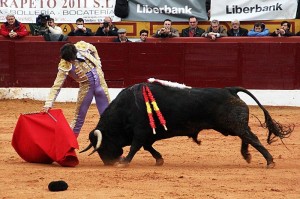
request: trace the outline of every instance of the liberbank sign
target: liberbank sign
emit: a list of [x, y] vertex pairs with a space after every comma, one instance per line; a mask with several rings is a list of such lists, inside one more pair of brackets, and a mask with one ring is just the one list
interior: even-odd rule
[[[217, 19], [220, 21], [231, 21], [235, 19], [242, 21], [269, 20], [295, 19], [298, 5], [298, 0], [221, 0], [211, 0], [211, 19]], [[200, 20], [207, 20], [207, 13], [205, 4], [206, 0], [171, 0], [159, 0], [161, 1], [153, 0], [130, 0], [129, 3], [130, 15], [124, 20], [141, 21], [162, 21], [167, 18], [176, 21], [186, 21], [191, 16], [195, 16]]]
[[[115, 21], [120, 21], [120, 18], [115, 16], [114, 11], [116, 0], [0, 0], [0, 22], [5, 22], [7, 13], [15, 14], [17, 19], [24, 23], [35, 23], [36, 17], [42, 13], [50, 15], [58, 23], [74, 23], [79, 16], [84, 19], [86, 23], [98, 23], [103, 21], [104, 17], [109, 16]], [[288, 19], [295, 19], [299, 0], [211, 0], [211, 19], [217, 19], [220, 21], [229, 21], [236, 19], [242, 21], [265, 20]], [[129, 16], [121, 20], [131, 21], [157, 21], [161, 22], [168, 18], [174, 21], [187, 21], [190, 16], [195, 16], [200, 20], [207, 20], [206, 0], [129, 0]]]
[[[42, 13], [49, 15], [54, 18], [56, 23], [74, 23], [79, 16], [84, 19], [86, 23], [99, 23], [107, 16], [111, 17], [115, 21], [120, 21], [121, 19], [115, 16], [114, 12], [114, 8], [116, 4], [116, 0], [0, 0], [0, 22], [6, 22], [6, 14], [14, 14], [18, 20], [24, 23], [35, 23], [36, 17]], [[186, 21], [188, 17], [193, 15], [198, 17], [201, 20], [207, 20], [206, 9], [205, 4], [206, 0], [129, 0], [129, 16], [122, 20], [142, 21], [162, 21], [167, 18], [168, 18], [174, 21]]]
[[145, 5], [137, 4], [137, 13], [148, 14], [154, 13], [155, 14], [190, 14], [192, 15], [192, 8], [190, 7], [186, 6], [182, 7], [184, 8], [172, 7], [165, 5], [162, 7], [150, 7], [147, 5]]
[[207, 20], [207, 15], [206, 8], [205, 4], [206, 0], [196, 0], [198, 1], [192, 0], [159, 0], [161, 1], [155, 0], [129, 0], [129, 16], [124, 20], [135, 21], [162, 21], [167, 18], [173, 21], [187, 21], [190, 16], [196, 16], [200, 20]]
[[221, 21], [232, 21], [233, 19], [237, 19], [241, 21], [264, 20], [272, 20], [295, 19], [297, 11], [298, 4], [298, 0], [221, 0], [223, 1], [211, 0], [211, 17], [215, 19], [219, 19]]

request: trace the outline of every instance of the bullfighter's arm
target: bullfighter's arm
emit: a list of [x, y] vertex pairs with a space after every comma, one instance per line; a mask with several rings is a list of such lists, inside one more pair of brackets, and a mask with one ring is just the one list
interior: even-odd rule
[[64, 82], [67, 77], [68, 73], [70, 70], [72, 66], [71, 63], [68, 62], [62, 59], [59, 64], [58, 71], [56, 78], [52, 87], [51, 88], [50, 92], [46, 100], [44, 107], [49, 108], [51, 108], [59, 93], [62, 87]]
[[93, 55], [94, 59], [95, 57], [97, 61], [98, 59], [99, 63], [97, 66], [102, 67], [101, 61], [96, 48], [95, 46], [90, 44], [89, 49], [90, 50], [92, 55]]

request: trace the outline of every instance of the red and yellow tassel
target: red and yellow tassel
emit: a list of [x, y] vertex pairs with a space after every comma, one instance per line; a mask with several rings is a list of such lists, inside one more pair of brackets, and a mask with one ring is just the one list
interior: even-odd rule
[[[148, 86], [144, 86], [143, 89], [143, 93], [147, 109], [147, 111], [151, 127], [154, 128], [155, 128], [155, 124], [154, 123], [152, 111], [150, 106], [149, 99], [158, 118], [160, 122], [160, 123], [164, 128], [167, 131], [166, 121], [163, 116], [160, 110], [152, 93]], [[151, 122], [153, 122], [153, 125], [151, 125]], [[149, 114], [150, 112], [151, 114], [151, 115]], [[154, 131], [155, 133], [155, 130]]]
[[154, 110], [155, 110], [156, 113], [162, 126], [163, 126], [166, 131], [167, 131], [166, 122], [166, 121], [163, 116], [159, 108], [153, 95], [151, 91], [148, 86], [146, 86], [146, 90], [149, 98]]
[[153, 131], [153, 134], [156, 134], [155, 128], [156, 128], [153, 116], [151, 107], [149, 101], [149, 99], [147, 95], [145, 87], [143, 87], [143, 95], [145, 102], [148, 116], [150, 125]]

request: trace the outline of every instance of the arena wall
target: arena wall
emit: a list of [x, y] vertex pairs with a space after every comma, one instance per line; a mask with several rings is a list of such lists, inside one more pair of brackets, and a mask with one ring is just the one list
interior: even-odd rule
[[[259, 93], [267, 99], [271, 98], [276, 102], [267, 104], [271, 105], [276, 104], [297, 106], [300, 101], [299, 93], [300, 85], [300, 70], [299, 66], [300, 46], [300, 37], [280, 38], [265, 37], [261, 38], [221, 38], [216, 41], [211, 41], [205, 38], [179, 38], [163, 39], [149, 38], [148, 43], [129, 43], [123, 44], [111, 42], [114, 37], [69, 37], [70, 42], [75, 42], [79, 40], [85, 40], [95, 45], [99, 51], [105, 75], [109, 88], [120, 89], [139, 82], [143, 82], [152, 77], [183, 83], [195, 87], [212, 87], [241, 86]], [[51, 87], [56, 75], [59, 58], [59, 48], [66, 42], [45, 42], [42, 37], [29, 36], [21, 40], [15, 41], [0, 37], [0, 76], [1, 98], [14, 98], [36, 96], [35, 92], [42, 92], [41, 90], [30, 92], [24, 90], [25, 88], [38, 89]], [[76, 83], [68, 78], [64, 88], [77, 88]], [[42, 94], [39, 99], [44, 99], [46, 94]], [[285, 97], [287, 102], [281, 102]], [[114, 97], [115, 91], [111, 91]]]

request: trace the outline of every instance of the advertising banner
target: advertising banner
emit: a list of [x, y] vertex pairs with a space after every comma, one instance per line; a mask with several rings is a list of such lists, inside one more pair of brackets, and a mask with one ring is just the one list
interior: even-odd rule
[[276, 20], [295, 19], [297, 11], [298, 4], [298, 0], [221, 0], [223, 1], [215, 0], [211, 0], [211, 19], [217, 19], [220, 21], [231, 21], [235, 19], [242, 21], [267, 20]]
[[[83, 18], [86, 23], [99, 23], [107, 16], [111, 17], [114, 21], [119, 21], [122, 19], [115, 16], [114, 11], [116, 0], [0, 0], [0, 22], [5, 22], [7, 13], [15, 14], [16, 18], [23, 23], [35, 23], [37, 16], [42, 13], [49, 15], [54, 19], [56, 23], [75, 23], [77, 18]], [[221, 21], [229, 21], [236, 19], [242, 21], [267, 20], [294, 19], [296, 16], [298, 0], [215, 0], [211, 0], [211, 18]], [[122, 20], [137, 21], [162, 21], [167, 18], [173, 21], [186, 21], [191, 16], [195, 16], [200, 20], [207, 20], [206, 4], [206, 0], [145, 0], [129, 0], [129, 15]]]
[[36, 18], [39, 14], [43, 13], [47, 15], [54, 19], [56, 23], [75, 23], [77, 18], [83, 18], [85, 21], [85, 23], [97, 23], [102, 21], [104, 17], [109, 16], [115, 21], [119, 21], [122, 20], [114, 15], [114, 9], [116, 0], [0, 0], [0, 22], [6, 22], [6, 15], [9, 13], [15, 14], [17, 20], [23, 23], [36, 23]]
[[207, 20], [207, 15], [206, 8], [205, 4], [206, 0], [175, 0], [129, 0], [129, 11], [130, 9], [129, 15], [125, 20], [140, 21], [164, 21], [164, 19], [170, 19], [173, 21], [187, 21], [190, 16], [196, 16], [200, 20]]

